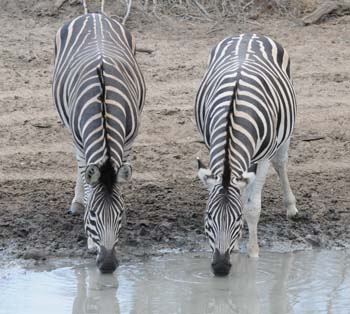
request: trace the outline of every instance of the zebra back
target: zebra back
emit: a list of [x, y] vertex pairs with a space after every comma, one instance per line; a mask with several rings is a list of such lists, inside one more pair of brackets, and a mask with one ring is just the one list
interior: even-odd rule
[[262, 159], [271, 157], [280, 146], [289, 139], [295, 123], [296, 103], [294, 91], [290, 77], [290, 61], [286, 50], [279, 44], [267, 37], [254, 34], [243, 34], [224, 39], [211, 50], [208, 67], [197, 94], [195, 111], [197, 127], [210, 151], [210, 168], [215, 175], [224, 173], [225, 160], [229, 158], [229, 166], [233, 178], [238, 178], [257, 162]]
[[53, 98], [62, 121], [71, 132], [78, 155], [89, 164], [102, 164], [108, 157], [118, 169], [126, 158], [139, 127], [139, 117], [144, 104], [145, 94], [145, 87], [144, 80], [134, 56], [135, 52], [135, 43], [131, 33], [115, 20], [101, 14], [87, 14], [69, 21], [60, 28], [56, 35], [56, 47], [55, 66], [53, 84]]

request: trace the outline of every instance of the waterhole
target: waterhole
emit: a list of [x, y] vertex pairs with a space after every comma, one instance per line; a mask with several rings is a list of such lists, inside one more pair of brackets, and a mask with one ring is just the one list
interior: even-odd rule
[[1, 270], [0, 285], [0, 313], [13, 314], [63, 314], [67, 313], [80, 314], [108, 313], [135, 314], [164, 314], [243, 313], [251, 314], [260, 313], [275, 314], [292, 313], [327, 313], [346, 314], [350, 313], [350, 251], [305, 251], [290, 253], [279, 253], [263, 252], [258, 260], [252, 259], [243, 254], [233, 254], [231, 258], [233, 266], [230, 275], [224, 278], [217, 278], [212, 275], [210, 268], [210, 256], [205, 254], [177, 254], [154, 258], [146, 262], [121, 265], [113, 275], [100, 274], [94, 265], [82, 265], [43, 271], [9, 268]]

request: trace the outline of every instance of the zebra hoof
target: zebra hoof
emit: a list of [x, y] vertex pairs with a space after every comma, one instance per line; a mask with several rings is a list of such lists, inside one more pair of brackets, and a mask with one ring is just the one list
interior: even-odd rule
[[257, 245], [248, 245], [248, 256], [251, 258], [255, 259], [259, 258], [259, 246]]
[[80, 212], [84, 212], [84, 205], [81, 205], [83, 204], [77, 202], [73, 202], [69, 208], [68, 211], [70, 214], [75, 215], [79, 214]]
[[259, 253], [257, 252], [249, 252], [248, 254], [249, 258], [256, 259], [260, 258], [259, 257]]
[[287, 209], [287, 218], [290, 219], [297, 216], [298, 212], [297, 208], [294, 206], [293, 206]]

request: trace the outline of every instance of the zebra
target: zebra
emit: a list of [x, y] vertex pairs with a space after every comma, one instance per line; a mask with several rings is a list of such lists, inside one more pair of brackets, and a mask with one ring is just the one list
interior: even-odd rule
[[249, 230], [248, 253], [250, 257], [258, 257], [259, 251], [257, 236], [257, 229], [261, 208], [261, 195], [270, 160], [277, 172], [283, 189], [283, 201], [289, 217], [297, 215], [296, 200], [290, 187], [287, 172], [288, 149], [292, 132], [295, 124], [296, 108], [296, 99], [290, 73], [290, 59], [286, 50], [278, 43], [268, 37], [255, 34], [243, 34], [226, 38], [213, 47], [210, 53], [208, 66], [197, 93], [195, 103], [195, 115], [197, 127], [209, 151], [209, 166], [208, 169], [198, 157], [198, 177], [208, 189], [209, 193], [205, 217], [205, 231], [213, 252], [211, 265], [215, 275], [227, 275], [231, 268], [230, 253], [237, 248], [243, 225], [242, 214]]
[[98, 247], [97, 265], [101, 272], [113, 272], [118, 265], [115, 251], [119, 236], [124, 210], [124, 203], [121, 191], [121, 184], [131, 179], [132, 169], [130, 162], [133, 142], [138, 132], [141, 114], [145, 99], [145, 85], [142, 73], [135, 59], [135, 40], [131, 33], [121, 24], [103, 13], [103, 0], [101, 13], [88, 13], [84, 0], [85, 14], [75, 18], [65, 24], [58, 30], [55, 40], [55, 61], [53, 79], [53, 99], [61, 120], [71, 133], [78, 166], [75, 193], [69, 210], [73, 213], [84, 210], [84, 227], [88, 240], [88, 249]]

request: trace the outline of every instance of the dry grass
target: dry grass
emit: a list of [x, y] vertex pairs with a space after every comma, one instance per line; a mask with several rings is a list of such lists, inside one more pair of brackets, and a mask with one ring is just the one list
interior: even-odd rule
[[[300, 17], [304, 14], [313, 11], [321, 0], [105, 0], [105, 6], [106, 12], [117, 16], [122, 20], [125, 15], [128, 2], [132, 1], [130, 18], [143, 16], [147, 19], [161, 19], [165, 16], [170, 16], [185, 19], [204, 21], [213, 21], [217, 22], [223, 19], [232, 19], [239, 23], [247, 19], [257, 19], [266, 15], [274, 14], [287, 17]], [[79, 14], [83, 13], [82, 0], [57, 0], [50, 2], [46, 0], [19, 0], [15, 2], [10, 0], [4, 0], [4, 6], [10, 11], [25, 10], [36, 15], [56, 15], [61, 13], [66, 15], [68, 6], [70, 14]], [[87, 0], [89, 11], [94, 12], [99, 11], [100, 7], [100, 0]], [[61, 3], [58, 9], [57, 3]]]
[[[274, 13], [283, 16], [298, 17], [313, 10], [321, 0], [132, 0], [132, 5], [131, 16], [136, 13], [142, 13], [160, 19], [164, 16], [172, 16], [186, 19], [201, 20], [209, 20], [216, 21], [225, 18], [233, 18], [239, 21], [249, 18], [255, 19], [266, 14]], [[125, 15], [125, 11], [127, 4], [130, 0], [105, 0], [107, 10], [111, 9], [115, 14], [121, 18]], [[87, 0], [88, 6], [94, 11], [100, 6], [100, 0]], [[70, 5], [77, 4], [82, 0], [69, 0]]]
[[285, 16], [298, 17], [316, 7], [318, 0], [142, 0], [134, 1], [134, 6], [141, 8], [149, 14], [162, 15], [168, 15], [186, 18], [205, 20], [217, 20], [221, 18], [234, 18], [240, 20], [246, 18], [257, 18], [267, 13], [273, 13]]

